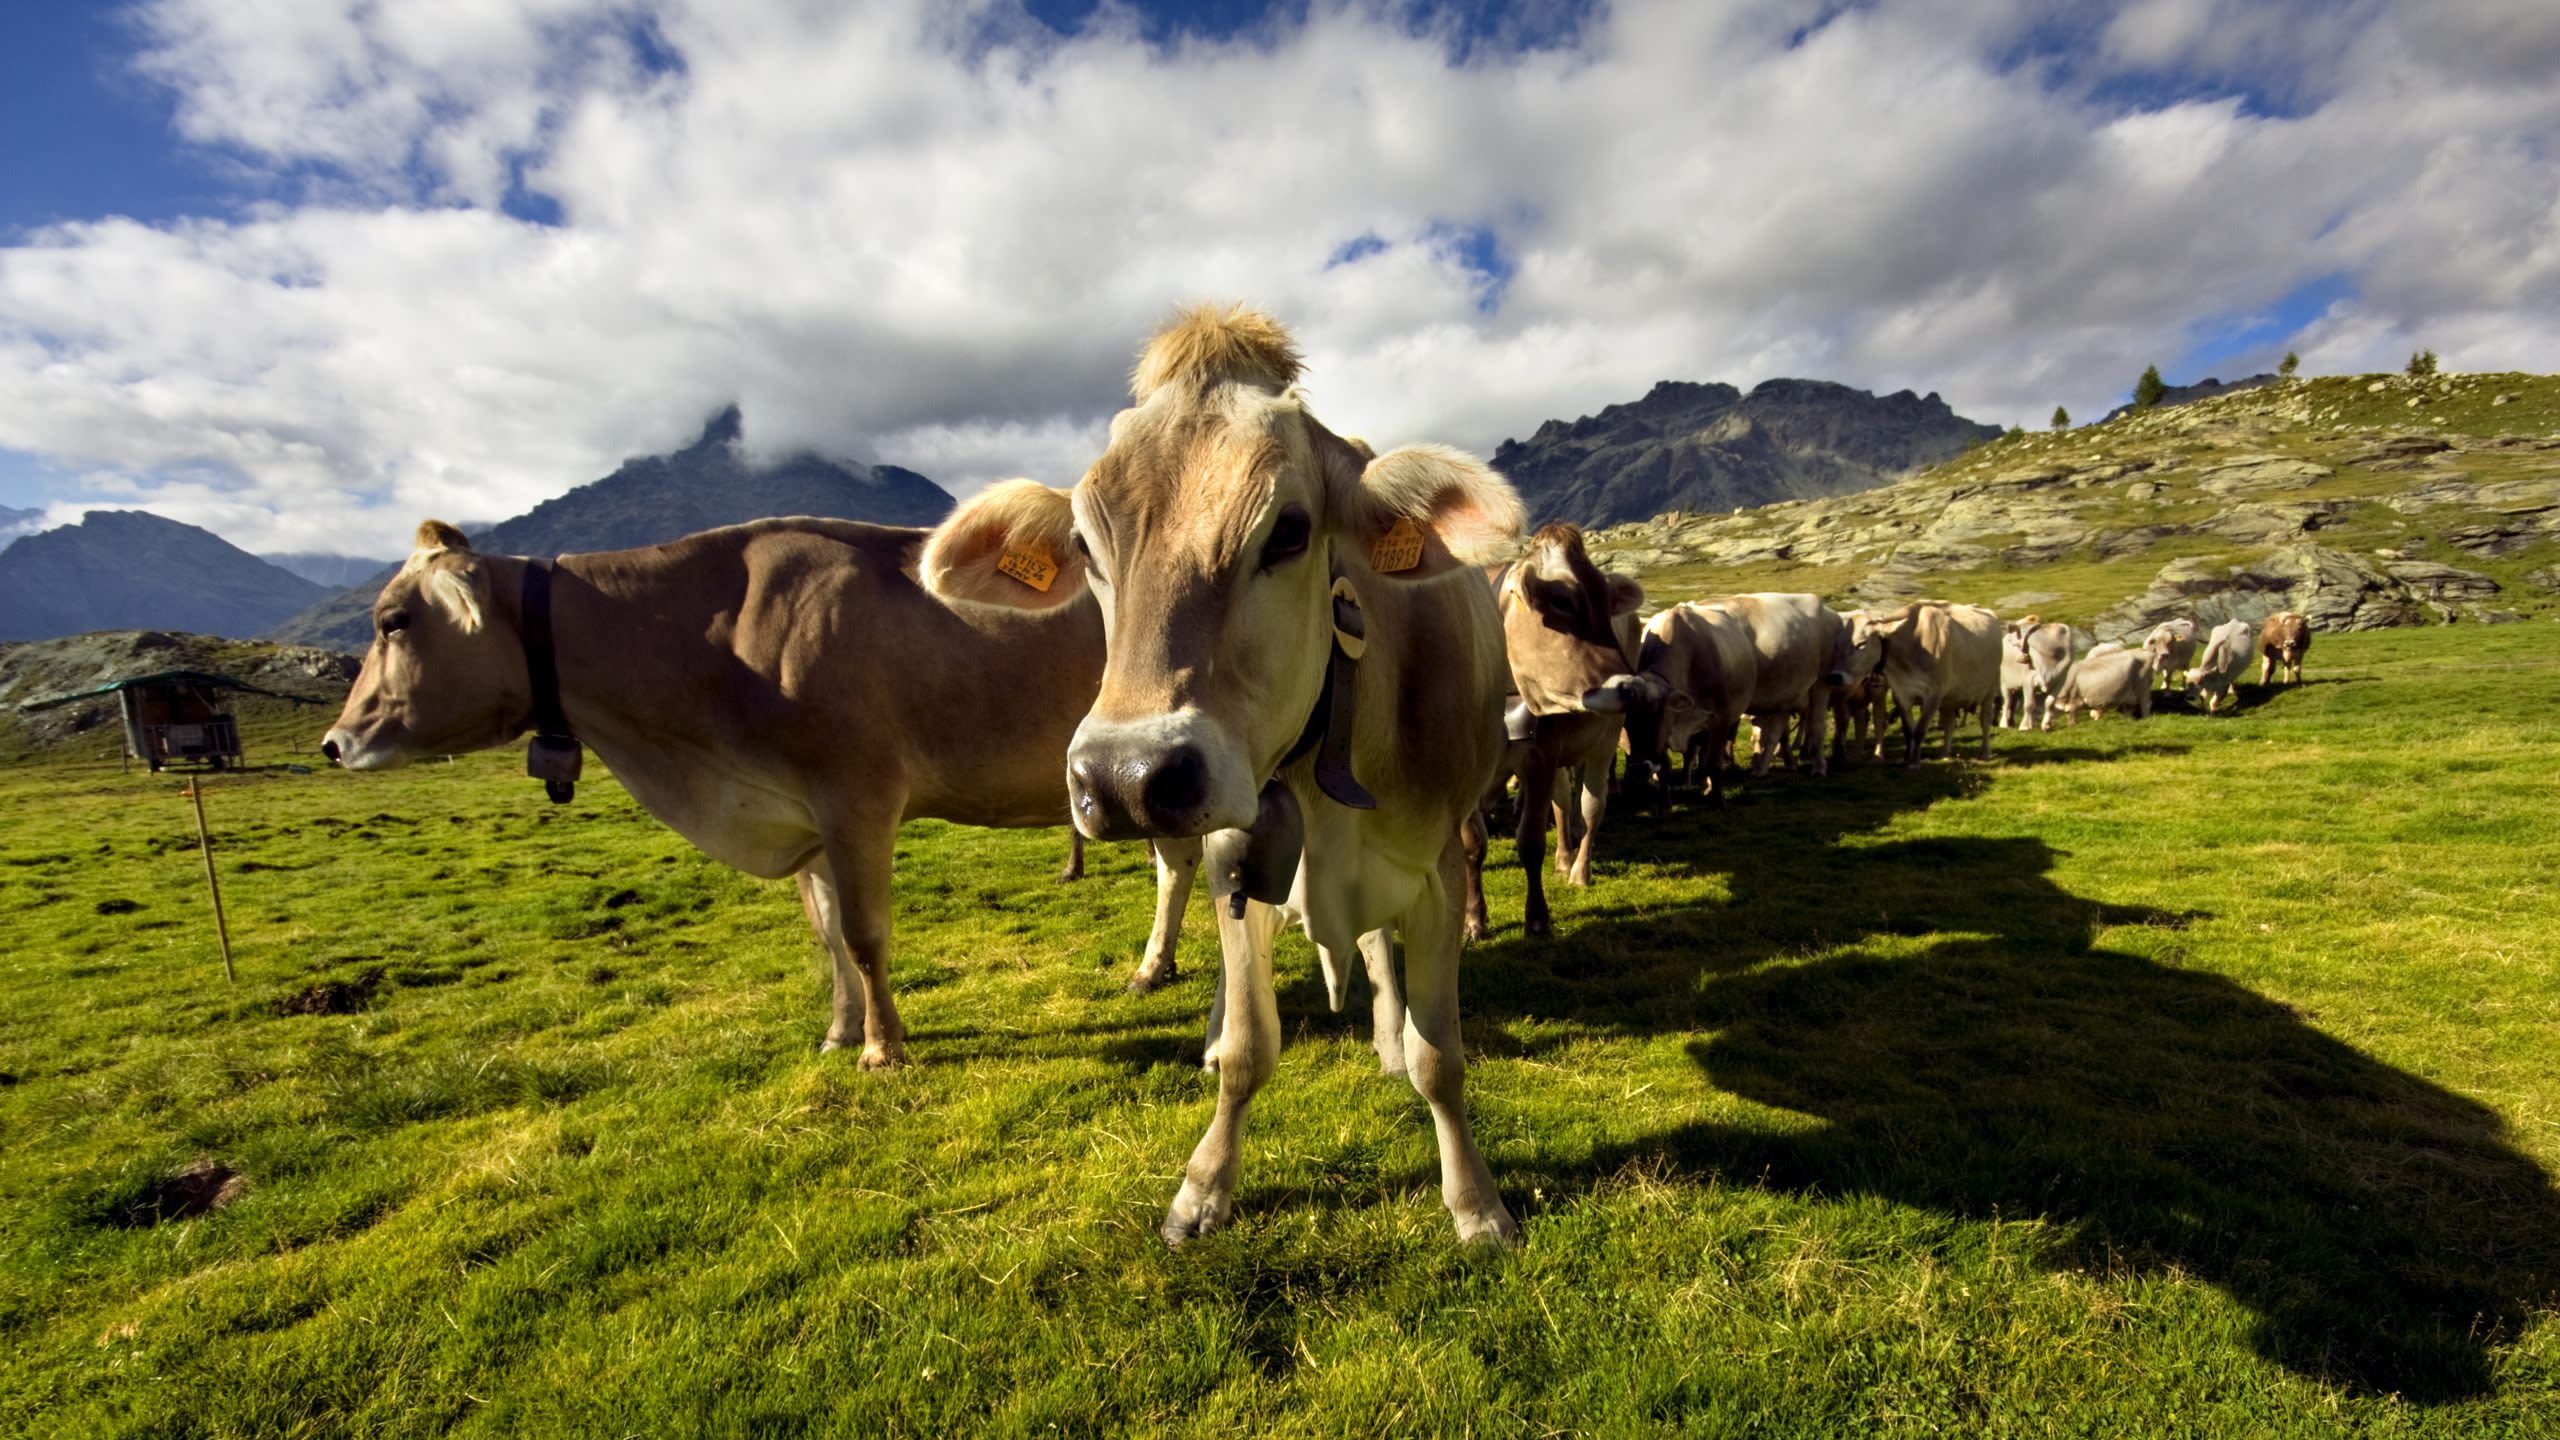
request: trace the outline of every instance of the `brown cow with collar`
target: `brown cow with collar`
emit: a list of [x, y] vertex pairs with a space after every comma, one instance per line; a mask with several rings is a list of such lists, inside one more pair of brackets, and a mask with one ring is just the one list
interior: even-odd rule
[[[652, 548], [561, 557], [553, 568], [550, 621], [560, 710], [640, 805], [711, 857], [762, 878], [798, 875], [805, 910], [834, 962], [833, 1014], [823, 1049], [860, 1042], [865, 1067], [905, 1061], [904, 1033], [887, 984], [891, 863], [897, 826], [914, 817], [1001, 828], [1056, 825], [1068, 802], [1058, 768], [1102, 672], [1103, 618], [1089, 601], [1031, 614], [954, 610], [917, 585], [913, 570], [927, 531], [798, 517], [716, 529]], [[522, 609], [529, 561], [476, 553], [454, 527], [430, 520], [418, 531], [418, 548], [375, 602], [376, 639], [323, 753], [350, 770], [387, 769], [424, 757], [507, 745], [527, 730], [534, 703]], [[1160, 844], [1157, 926], [1132, 988], [1147, 988], [1173, 976], [1173, 948], [1200, 847], [1193, 841]]]
[[[1569, 885], [1588, 886], [1595, 833], [1606, 809], [1609, 778], [1634, 685], [1633, 658], [1621, 632], [1643, 603], [1643, 588], [1630, 578], [1603, 572], [1588, 558], [1581, 530], [1568, 522], [1553, 522], [1535, 532], [1527, 555], [1508, 569], [1496, 590], [1512, 687], [1521, 699], [1510, 720], [1514, 768], [1522, 784], [1516, 842], [1527, 885], [1524, 930], [1533, 937], [1552, 933], [1542, 867], [1551, 807], [1559, 834], [1557, 867]], [[1486, 931], [1478, 857], [1471, 857], [1466, 934], [1473, 939]], [[1579, 829], [1564, 812], [1568, 798], [1555, 792], [1559, 774], [1579, 777]]]
[[[1275, 1068], [1280, 1040], [1271, 947], [1287, 912], [1317, 945], [1342, 957], [1358, 946], [1376, 975], [1400, 936], [1407, 984], [1400, 1045], [1412, 1083], [1428, 1103], [1439, 1145], [1444, 1200], [1463, 1239], [1508, 1242], [1518, 1231], [1473, 1140], [1465, 1109], [1457, 982], [1467, 829], [1503, 753], [1506, 669], [1495, 601], [1477, 569], [1521, 532], [1518, 497], [1478, 460], [1439, 446], [1412, 446], [1371, 458], [1317, 421], [1294, 388], [1301, 366], [1287, 332], [1260, 312], [1199, 307], [1180, 316], [1145, 347], [1107, 448], [1070, 497], [1022, 492], [968, 502], [943, 525], [925, 559], [926, 581], [943, 594], [1016, 606], [1050, 605], [1090, 584], [1103, 599], [1109, 650], [1102, 687], [1068, 754], [1077, 826], [1093, 838], [1212, 836], [1209, 868], [1226, 969], [1212, 1049], [1221, 1086], [1214, 1120], [1192, 1155], [1161, 1230], [1176, 1245], [1231, 1218], [1247, 1105]], [[1052, 590], [1038, 593], [1005, 576], [1034, 558], [1060, 569]]]

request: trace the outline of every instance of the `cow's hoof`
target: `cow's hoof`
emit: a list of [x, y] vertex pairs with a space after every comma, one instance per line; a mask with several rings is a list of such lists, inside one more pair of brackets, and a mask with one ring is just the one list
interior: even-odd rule
[[1469, 917], [1465, 920], [1462, 930], [1462, 940], [1469, 943], [1481, 941], [1489, 936], [1491, 928], [1488, 924], [1473, 917]]
[[832, 1034], [823, 1039], [818, 1051], [822, 1056], [831, 1053], [841, 1050], [847, 1047], [848, 1042]]
[[1451, 1209], [1459, 1240], [1464, 1244], [1503, 1248], [1515, 1247], [1521, 1239], [1520, 1227], [1504, 1205], [1496, 1199], [1487, 1206], [1467, 1210]]
[[1178, 1247], [1191, 1239], [1223, 1227], [1232, 1217], [1232, 1197], [1212, 1194], [1186, 1180], [1172, 1203], [1159, 1232], [1169, 1246]]
[[1132, 995], [1144, 995], [1161, 988], [1176, 978], [1176, 974], [1170, 966], [1160, 970], [1142, 969], [1134, 974], [1125, 987], [1125, 993]]
[[866, 1046], [859, 1057], [859, 1067], [866, 1070], [883, 1070], [903, 1067], [909, 1063], [908, 1057], [902, 1046]]
[[1391, 1044], [1381, 1044], [1376, 1047], [1379, 1063], [1379, 1074], [1384, 1077], [1402, 1077], [1408, 1074], [1408, 1065], [1400, 1042]]
[[1543, 939], [1552, 937], [1552, 923], [1549, 919], [1540, 918], [1524, 922], [1524, 934], [1531, 938]]

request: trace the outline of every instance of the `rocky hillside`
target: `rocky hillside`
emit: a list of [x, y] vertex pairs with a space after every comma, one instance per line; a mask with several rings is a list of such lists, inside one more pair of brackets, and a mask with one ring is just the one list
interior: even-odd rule
[[321, 650], [199, 635], [145, 630], [90, 633], [34, 642], [0, 644], [0, 757], [94, 743], [108, 759], [121, 752], [118, 701], [111, 696], [27, 715], [17, 714], [21, 704], [88, 690], [111, 681], [169, 670], [194, 669], [232, 676], [264, 689], [319, 701], [316, 707], [297, 707], [284, 701], [248, 696], [235, 697], [234, 711], [247, 727], [263, 720], [298, 752], [305, 731], [313, 745], [343, 700], [359, 667], [350, 657]]
[[257, 635], [325, 595], [327, 589], [265, 562], [205, 530], [143, 511], [90, 511], [80, 523], [26, 536], [0, 553], [0, 640], [40, 639], [94, 630], [154, 628], [246, 637]]
[[1535, 521], [1567, 519], [1589, 527], [1635, 520], [1669, 510], [1718, 511], [1867, 490], [2001, 434], [1999, 428], [1957, 417], [1935, 393], [1920, 398], [1905, 390], [1886, 397], [1819, 380], [1772, 379], [1745, 394], [1731, 385], [1663, 381], [1642, 399], [1569, 422], [1550, 419], [1525, 441], [1505, 441], [1492, 462], [1516, 486]]
[[[2263, 372], [2243, 379], [2227, 382], [2213, 376], [2192, 384], [2165, 386], [2157, 407], [2173, 407], [2238, 391], [2262, 387], [2277, 383], [2280, 377], [2272, 372]], [[2104, 417], [2101, 423], [2112, 422], [2133, 413], [2135, 407], [2129, 402], [2115, 408]]]
[[[608, 477], [579, 487], [512, 520], [470, 531], [474, 546], [493, 553], [543, 555], [631, 548], [657, 544], [700, 530], [771, 516], [814, 515], [901, 525], [931, 525], [950, 510], [953, 498], [923, 476], [894, 466], [863, 467], [803, 455], [760, 467], [748, 464], [737, 449], [741, 416], [734, 407], [714, 418], [693, 444], [671, 455], [630, 460]], [[360, 653], [370, 644], [370, 606], [396, 568], [387, 567], [283, 620], [268, 637], [280, 641]]]
[[1668, 514], [1595, 533], [1592, 548], [1602, 563], [1641, 575], [1656, 602], [1741, 590], [1812, 590], [1844, 604], [1886, 604], [1926, 594], [2075, 621], [2110, 639], [2135, 634], [2173, 613], [2213, 622], [2298, 608], [2321, 630], [2560, 616], [2560, 376], [2485, 374], [2418, 380], [2389, 375], [2284, 381], [2064, 432], [1993, 441], [1910, 479], [1859, 495], [1773, 505], [1731, 515]]

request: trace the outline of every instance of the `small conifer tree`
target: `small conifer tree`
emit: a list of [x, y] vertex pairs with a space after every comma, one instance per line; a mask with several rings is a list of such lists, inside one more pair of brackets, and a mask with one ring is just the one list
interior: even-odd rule
[[2438, 370], [2438, 356], [2430, 349], [2420, 349], [2411, 356], [2406, 369], [2406, 374], [2412, 378], [2424, 379], [2436, 375]]
[[2157, 406], [2165, 396], [2166, 387], [2159, 374], [2158, 368], [2155, 364], [2146, 368], [2133, 391], [2133, 405], [2136, 410], [2146, 410]]
[[2289, 350], [2278, 367], [2278, 373], [2281, 377], [2290, 378], [2296, 374], [2300, 363], [2298, 354]]
[[2071, 422], [2067, 408], [2058, 405], [2051, 418], [2051, 428], [2056, 431], [2063, 431], [2070, 428]]

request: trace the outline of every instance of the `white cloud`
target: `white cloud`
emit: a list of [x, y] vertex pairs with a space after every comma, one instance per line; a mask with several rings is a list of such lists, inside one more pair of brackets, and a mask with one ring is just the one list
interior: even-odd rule
[[[2214, 318], [2260, 311], [2312, 280], [2342, 274], [2353, 295], [2297, 337], [2313, 366], [2392, 364], [2423, 342], [2465, 369], [2560, 362], [2560, 99], [2515, 58], [2560, 53], [2560, 28], [2484, 0], [2434, 6], [2147, 0], [2096, 21], [2068, 0], [1624, 3], [1587, 18], [1574, 49], [1467, 53], [1408, 9], [1330, 6], [1232, 43], [1149, 44], [1122, 10], [1063, 40], [998, 0], [815, 6], [779, 0], [153, 0], [141, 67], [176, 93], [182, 133], [262, 175], [269, 200], [242, 215], [154, 227], [109, 219], [43, 231], [0, 251], [0, 445], [125, 477], [91, 493], [211, 525], [253, 549], [383, 551], [425, 514], [495, 519], [690, 435], [720, 403], [743, 403], [751, 445], [905, 464], [962, 491], [1006, 473], [1069, 483], [1095, 448], [1137, 343], [1174, 302], [1251, 297], [1299, 329], [1321, 413], [1382, 443], [1436, 437], [1479, 448], [1677, 378], [1753, 380], [1782, 372], [1942, 393], [1963, 411], [2000, 422], [2103, 411], [2145, 361], [2173, 362]], [[556, 228], [509, 218], [501, 203], [531, 191], [559, 206]], [[1469, 263], [1489, 246], [1511, 273], [1502, 287]]]

